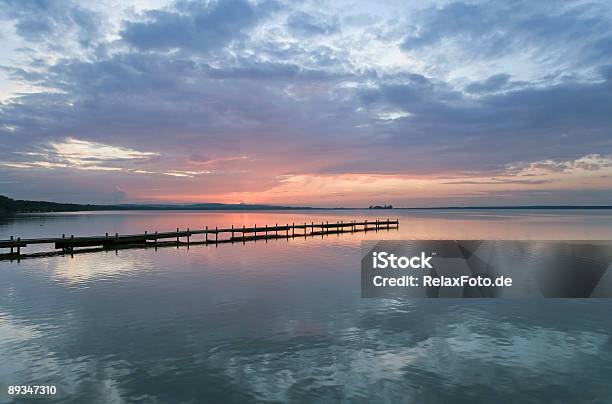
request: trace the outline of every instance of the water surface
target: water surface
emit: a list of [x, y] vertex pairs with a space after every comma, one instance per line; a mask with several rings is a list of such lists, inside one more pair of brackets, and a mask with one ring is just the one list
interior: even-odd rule
[[399, 230], [217, 245], [134, 250], [0, 262], [0, 402], [10, 402], [5, 389], [8, 384], [54, 384], [59, 390], [55, 402], [117, 403], [122, 402], [367, 402], [462, 403], [519, 402], [612, 402], [612, 300], [413, 300], [360, 298], [360, 240], [369, 239], [612, 239], [612, 211], [381, 211], [184, 212], [101, 212], [31, 215], [0, 219], [0, 240], [10, 236], [31, 237], [127, 233], [221, 226], [262, 225], [381, 218], [400, 219]]

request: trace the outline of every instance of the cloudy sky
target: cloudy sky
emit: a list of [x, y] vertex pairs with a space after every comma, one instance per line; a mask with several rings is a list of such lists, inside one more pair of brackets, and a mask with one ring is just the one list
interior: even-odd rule
[[493, 1], [469, 2], [316, 0], [303, 2], [229, 0], [204, 2], [159, 0], [78, 2], [69, 0], [0, 0], [0, 193], [14, 198], [80, 202], [238, 202], [323, 206], [361, 206], [388, 202], [398, 206], [531, 204], [612, 204], [612, 2]]

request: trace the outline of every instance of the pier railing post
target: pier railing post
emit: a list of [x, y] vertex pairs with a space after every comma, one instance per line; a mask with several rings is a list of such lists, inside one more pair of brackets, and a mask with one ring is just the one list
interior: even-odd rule
[[215, 244], [219, 243], [218, 242], [218, 228], [216, 225], [215, 230]]
[[208, 226], [206, 226], [205, 233], [205, 240], [207, 244], [208, 242]]
[[18, 258], [20, 257], [21, 253], [20, 254], [21, 248], [21, 244], [20, 237], [18, 237], [17, 240], [18, 243], [17, 248], [17, 254]]
[[234, 236], [234, 226], [232, 223], [231, 228], [231, 237], [233, 240]]
[[257, 224], [255, 224], [254, 229], [254, 238], [256, 242], [257, 239]]
[[155, 248], [157, 251], [158, 236], [157, 238], [158, 233], [159, 232], [155, 231], [155, 239], [154, 237]]
[[10, 236], [11, 243], [10, 252], [11, 256], [13, 255], [14, 251], [14, 247], [12, 242], [14, 238], [14, 236]]
[[295, 235], [295, 222], [293, 222], [292, 225], [292, 237], [296, 236]]
[[187, 245], [189, 248], [190, 240], [190, 229], [188, 226], [187, 231]]

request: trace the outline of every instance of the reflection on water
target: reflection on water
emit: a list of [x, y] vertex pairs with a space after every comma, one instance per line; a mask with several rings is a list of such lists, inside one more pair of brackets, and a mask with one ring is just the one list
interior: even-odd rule
[[[382, 212], [400, 220], [400, 230], [336, 235], [319, 238], [262, 241], [244, 244], [136, 250], [25, 260], [20, 263], [0, 262], [0, 402], [11, 400], [5, 395], [7, 384], [55, 384], [58, 388], [57, 402], [238, 402], [253, 401], [338, 402], [505, 402], [512, 393], [516, 402], [606, 402], [612, 400], [612, 316], [612, 300], [469, 301], [397, 300], [360, 299], [360, 239], [466, 239], [612, 239], [612, 212]], [[10, 235], [29, 237], [69, 234], [126, 233], [193, 227], [348, 220], [378, 216], [381, 212], [361, 211], [284, 212], [133, 212], [26, 216], [0, 223], [0, 239]]]

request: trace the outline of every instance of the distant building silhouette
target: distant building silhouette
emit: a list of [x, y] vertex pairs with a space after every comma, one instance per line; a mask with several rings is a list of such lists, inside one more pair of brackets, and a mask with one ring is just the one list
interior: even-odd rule
[[393, 208], [391, 204], [387, 205], [371, 205], [370, 204], [369, 209], [391, 209]]

